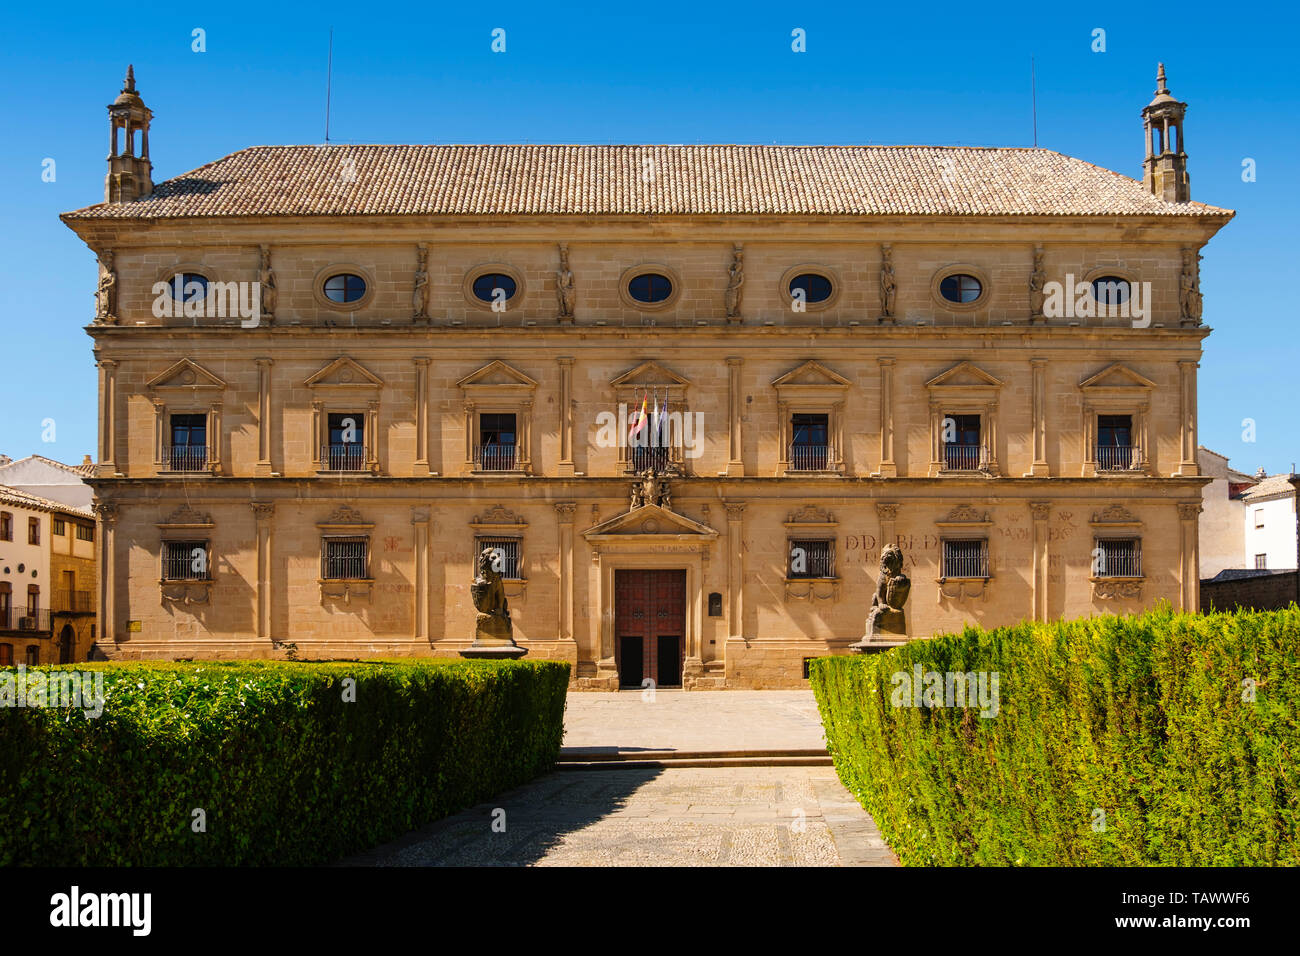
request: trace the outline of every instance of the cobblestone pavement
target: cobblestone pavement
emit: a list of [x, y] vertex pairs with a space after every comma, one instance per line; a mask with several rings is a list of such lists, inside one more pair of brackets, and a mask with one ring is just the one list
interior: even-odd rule
[[641, 690], [606, 693], [586, 692], [568, 694], [563, 745], [567, 751], [661, 749], [691, 751], [822, 749], [826, 743], [812, 691], [706, 691], [656, 690], [652, 700], [643, 699]]
[[880, 837], [869, 815], [853, 800], [829, 767], [728, 767], [556, 772], [345, 863], [351, 865], [413, 866], [892, 866], [898, 863]]

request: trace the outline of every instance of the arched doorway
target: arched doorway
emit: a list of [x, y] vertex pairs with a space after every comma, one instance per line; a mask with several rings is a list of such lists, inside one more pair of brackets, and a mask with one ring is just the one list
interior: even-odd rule
[[60, 649], [59, 663], [65, 664], [74, 662], [75, 650], [75, 633], [70, 624], [65, 624], [60, 634]]

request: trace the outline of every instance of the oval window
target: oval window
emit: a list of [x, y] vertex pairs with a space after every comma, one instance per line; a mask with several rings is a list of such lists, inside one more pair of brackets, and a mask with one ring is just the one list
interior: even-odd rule
[[517, 290], [516, 281], [508, 275], [500, 273], [484, 273], [474, 279], [472, 286], [474, 296], [481, 301], [489, 303], [502, 299], [507, 300], [513, 298]]
[[828, 300], [831, 296], [833, 289], [831, 281], [825, 276], [814, 273], [803, 273], [790, 280], [789, 289], [792, 298], [797, 298], [796, 290], [802, 290], [804, 301], [808, 303], [819, 303]]
[[944, 277], [940, 284], [940, 293], [945, 300], [955, 303], [966, 304], [976, 301], [982, 293], [982, 284], [978, 278], [969, 274], [957, 273]]
[[1097, 304], [1104, 306], [1118, 306], [1129, 302], [1130, 286], [1128, 280], [1115, 276], [1102, 276], [1092, 281], [1093, 297]]
[[632, 278], [628, 284], [628, 293], [631, 298], [639, 302], [648, 303], [657, 303], [665, 301], [671, 296], [673, 289], [671, 280], [662, 274], [654, 273], [643, 273]]
[[208, 285], [208, 279], [199, 273], [176, 273], [169, 284], [169, 289], [172, 299], [179, 302], [186, 302], [205, 299]]
[[359, 300], [366, 294], [366, 282], [362, 277], [354, 274], [338, 274], [328, 278], [325, 282], [323, 289], [325, 297], [331, 301], [339, 303], [351, 303]]

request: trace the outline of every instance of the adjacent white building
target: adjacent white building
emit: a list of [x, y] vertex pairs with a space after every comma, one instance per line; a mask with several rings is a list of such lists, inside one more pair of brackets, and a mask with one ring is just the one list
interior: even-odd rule
[[1296, 569], [1297, 563], [1296, 489], [1290, 482], [1291, 475], [1274, 475], [1264, 479], [1241, 495], [1245, 513], [1244, 540], [1246, 567], [1257, 570]]

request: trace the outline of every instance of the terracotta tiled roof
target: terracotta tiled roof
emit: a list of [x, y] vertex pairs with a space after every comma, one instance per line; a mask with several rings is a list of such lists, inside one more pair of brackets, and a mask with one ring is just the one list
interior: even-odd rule
[[93, 510], [88, 507], [77, 507], [28, 493], [16, 488], [0, 485], [0, 501], [18, 507], [49, 512], [79, 515], [85, 517], [93, 517]]
[[133, 202], [95, 205], [63, 215], [65, 220], [117, 218], [144, 219], [239, 216], [440, 215], [906, 215], [1229, 216], [1232, 212], [1196, 202], [1168, 203], [1148, 193], [1137, 180], [1046, 149], [903, 146], [848, 146], [356, 145], [250, 147], [155, 186], [154, 193]]
[[1289, 475], [1281, 474], [1265, 478], [1242, 495], [1242, 500], [1251, 501], [1279, 495], [1287, 495], [1295, 493], [1294, 486], [1290, 484]]

